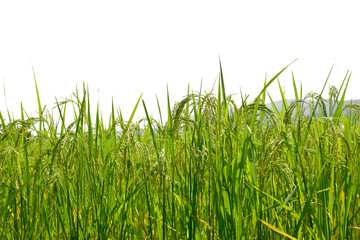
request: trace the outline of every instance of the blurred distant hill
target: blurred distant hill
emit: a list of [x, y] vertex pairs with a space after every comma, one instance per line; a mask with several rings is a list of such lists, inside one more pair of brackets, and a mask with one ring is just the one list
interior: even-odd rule
[[[303, 103], [303, 108], [305, 109], [304, 114], [304, 115], [308, 116], [310, 115], [310, 111], [309, 102], [307, 99], [306, 103]], [[360, 106], [360, 99], [355, 99], [357, 100], [345, 100], [344, 103], [343, 108], [348, 104], [359, 104]], [[275, 101], [274, 104], [276, 108], [279, 112], [282, 110], [283, 106], [283, 101], [281, 100], [277, 101]], [[328, 100], [325, 100], [325, 106], [328, 117], [329, 116], [330, 110], [330, 105]], [[286, 101], [288, 106], [296, 100], [293, 99], [287, 99]], [[273, 107], [272, 103], [267, 103], [266, 106], [270, 109], [274, 111], [274, 107]], [[321, 107], [320, 102], [319, 104], [316, 111], [316, 116], [320, 115], [319, 114], [319, 110]], [[349, 108], [347, 108], [346, 110], [345, 108], [344, 115], [347, 116], [348, 116]], [[333, 113], [334, 113], [336, 108], [338, 105], [339, 104], [332, 104], [334, 105], [333, 109]], [[316, 100], [314, 100], [313, 103], [314, 106], [316, 104]]]

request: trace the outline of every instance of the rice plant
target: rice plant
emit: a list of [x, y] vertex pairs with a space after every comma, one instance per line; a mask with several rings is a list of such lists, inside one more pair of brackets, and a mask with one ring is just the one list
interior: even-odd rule
[[[21, 107], [21, 119], [13, 119], [7, 114], [0, 112], [1, 127], [0, 144], [0, 239], [360, 239], [359, 159], [360, 137], [359, 118], [360, 106], [356, 104], [345, 105], [345, 94], [351, 75], [347, 73], [339, 89], [333, 86], [329, 87], [329, 100], [322, 96], [327, 87], [328, 76], [320, 93], [311, 93], [304, 95], [292, 77], [295, 100], [287, 103], [280, 83], [279, 88], [283, 102], [281, 108], [277, 108], [267, 89], [288, 66], [264, 84], [257, 97], [249, 102], [247, 96], [241, 96], [240, 102], [225, 93], [225, 83], [220, 62], [218, 87], [207, 92], [186, 92], [185, 97], [171, 107], [170, 95], [167, 91], [167, 109], [161, 109], [158, 102], [160, 119], [155, 119], [148, 113], [146, 103], [140, 95], [129, 119], [124, 120], [120, 112], [115, 112], [113, 105], [109, 123], [104, 122], [98, 106], [96, 112], [91, 112], [89, 90], [84, 86], [81, 92], [77, 90], [68, 98], [54, 106], [59, 116], [57, 120], [42, 104], [34, 75], [38, 104], [38, 116], [30, 117]], [[135, 113], [144, 110], [143, 119], [134, 120]], [[69, 108], [73, 109], [73, 117], [66, 116]], [[72, 124], [64, 124], [67, 118], [73, 119]], [[272, 104], [264, 104], [267, 96]]]

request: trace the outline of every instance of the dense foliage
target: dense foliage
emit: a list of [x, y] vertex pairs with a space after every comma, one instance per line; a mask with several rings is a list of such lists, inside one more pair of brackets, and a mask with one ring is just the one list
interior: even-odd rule
[[[293, 78], [295, 101], [288, 105], [283, 97], [283, 109], [271, 109], [265, 105], [266, 89], [286, 68], [265, 84], [263, 90], [253, 102], [248, 103], [245, 96], [237, 106], [231, 96], [226, 96], [221, 68], [217, 93], [190, 93], [171, 108], [169, 97], [167, 115], [157, 121], [148, 115], [145, 103], [140, 97], [129, 120], [125, 122], [120, 114], [112, 111], [108, 128], [103, 122], [98, 110], [94, 116], [90, 111], [90, 98], [85, 88], [82, 94], [75, 92], [72, 98], [56, 104], [60, 117], [56, 119], [43, 108], [38, 94], [39, 116], [34, 118], [27, 117], [23, 109], [21, 119], [15, 120], [0, 112], [2, 131], [0, 138], [0, 239], [263, 239], [358, 239], [360, 235], [359, 222], [360, 200], [359, 196], [360, 152], [359, 105], [344, 106], [344, 98], [349, 78], [346, 76], [339, 90], [331, 86], [330, 98], [326, 101], [321, 97], [328, 80], [319, 94], [308, 94], [303, 98]], [[67, 105], [73, 105], [75, 122], [65, 127], [65, 114]], [[142, 103], [146, 116], [135, 123], [132, 119]], [[304, 109], [311, 109], [311, 115], [303, 115]], [[350, 112], [346, 117], [342, 113], [345, 108]], [[327, 101], [330, 107], [324, 107]]]

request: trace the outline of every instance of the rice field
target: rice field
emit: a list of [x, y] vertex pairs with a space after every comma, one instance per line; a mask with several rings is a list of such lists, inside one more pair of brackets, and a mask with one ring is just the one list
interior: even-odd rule
[[[35, 81], [38, 100], [38, 116], [29, 117], [23, 108], [20, 119], [12, 119], [10, 113], [0, 112], [1, 125], [0, 146], [0, 239], [255, 239], [360, 239], [360, 199], [359, 195], [360, 171], [360, 128], [359, 119], [360, 105], [344, 105], [344, 99], [351, 74], [346, 74], [340, 88], [328, 87], [326, 78], [322, 91], [304, 95], [293, 77], [294, 102], [288, 104], [285, 100], [281, 84], [279, 88], [283, 98], [283, 108], [271, 110], [264, 100], [272, 98], [267, 93], [267, 86], [274, 84], [286, 67], [271, 79], [265, 82], [257, 98], [251, 101], [245, 96], [240, 96], [240, 104], [225, 93], [225, 84], [220, 63], [219, 81], [216, 89], [206, 92], [189, 92], [171, 107], [170, 94], [167, 93], [167, 109], [161, 109], [158, 103], [160, 119], [154, 119], [148, 113], [146, 104], [140, 96], [129, 119], [123, 119], [121, 114], [113, 109], [108, 124], [104, 122], [99, 110], [91, 113], [88, 89], [84, 86], [82, 91], [75, 91], [72, 97], [55, 105], [59, 118], [55, 119], [41, 104], [39, 92]], [[134, 121], [135, 112], [145, 111], [143, 118]], [[323, 99], [323, 93], [329, 90], [329, 99]], [[66, 118], [75, 119], [71, 124], [65, 125]], [[73, 116], [66, 116], [67, 109], [72, 109]], [[310, 110], [310, 114], [305, 115], [304, 110]]]

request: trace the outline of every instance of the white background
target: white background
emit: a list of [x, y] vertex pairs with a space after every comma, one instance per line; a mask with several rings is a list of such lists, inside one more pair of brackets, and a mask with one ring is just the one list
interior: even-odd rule
[[[0, 110], [7, 119], [7, 108], [16, 118], [20, 116], [20, 106], [21, 102], [29, 115], [36, 116], [37, 102], [32, 70], [34, 68], [42, 104], [47, 105], [47, 109], [54, 107], [55, 98], [70, 97], [77, 85], [81, 91], [83, 81], [89, 86], [92, 106], [99, 101], [104, 118], [110, 114], [112, 95], [116, 109], [120, 107], [126, 120], [141, 93], [151, 114], [157, 116], [156, 93], [166, 114], [166, 89], [168, 85], [171, 102], [180, 101], [187, 92], [188, 83], [193, 91], [198, 91], [202, 80], [204, 90], [211, 90], [219, 72], [219, 56], [222, 63], [227, 94], [235, 94], [234, 98], [240, 102], [240, 91], [250, 95], [250, 101], [261, 91], [266, 75], [268, 80], [293, 60], [298, 59], [279, 79], [286, 91], [286, 98], [294, 98], [291, 76], [292, 70], [298, 85], [303, 84], [303, 95], [310, 91], [319, 93], [333, 64], [334, 68], [329, 83], [339, 88], [348, 68], [352, 74], [346, 99], [359, 99], [360, 63], [360, 8], [355, 1], [177, 1], [0, 1], [0, 8], [0, 101]], [[268, 90], [274, 100], [281, 99], [276, 81]], [[145, 116], [143, 106], [139, 105], [137, 117]], [[4, 87], [6, 92], [5, 102]]]

